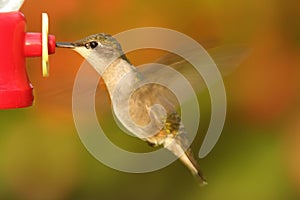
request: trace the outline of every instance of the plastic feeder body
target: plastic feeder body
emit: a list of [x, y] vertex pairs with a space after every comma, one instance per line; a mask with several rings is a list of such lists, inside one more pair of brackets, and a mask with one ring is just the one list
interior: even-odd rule
[[[14, 12], [0, 13], [0, 109], [19, 108], [31, 106], [33, 102], [33, 88], [28, 78], [26, 70], [25, 61], [26, 57], [38, 57], [42, 55], [42, 37], [41, 33], [26, 33], [26, 21], [24, 15], [20, 12]], [[55, 38], [53, 35], [49, 35], [48, 40], [48, 53], [52, 55], [55, 51]]]

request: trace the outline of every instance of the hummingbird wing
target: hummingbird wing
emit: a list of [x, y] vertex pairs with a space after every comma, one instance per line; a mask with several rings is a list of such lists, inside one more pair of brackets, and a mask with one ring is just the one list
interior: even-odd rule
[[[223, 45], [225, 46], [221, 46], [208, 49], [207, 52], [211, 57], [214, 61], [223, 76], [227, 75], [231, 73], [238, 68], [238, 67], [244, 60], [249, 54], [250, 50], [246, 46], [238, 45]], [[175, 69], [184, 73], [186, 73], [186, 69], [184, 69], [188, 66], [193, 66], [185, 59], [189, 59], [199, 54], [195, 54], [195, 50], [190, 50], [189, 52], [185, 52], [186, 57], [184, 58], [181, 57], [173, 53], [168, 53], [160, 58], [155, 62], [170, 66]]]
[[[223, 77], [233, 73], [248, 56], [250, 54], [250, 50], [246, 46], [238, 45], [223, 46], [212, 48], [206, 51], [211, 57], [218, 68], [219, 71]], [[192, 64], [187, 61], [187, 59], [194, 59], [199, 54], [195, 54], [195, 50], [190, 50], [189, 52], [185, 52], [186, 57], [183, 58], [173, 53], [169, 53], [161, 57], [157, 60], [155, 62], [172, 68], [177, 71], [185, 77], [190, 83], [196, 92], [200, 93], [206, 88], [205, 83], [203, 79], [199, 73]], [[164, 69], [159, 70], [155, 68], [148, 67], [145, 72], [147, 74], [156, 74], [157, 80], [159, 82], [164, 78], [168, 77], [168, 81], [170, 85], [178, 84], [178, 78]], [[211, 66], [212, 62], [207, 63], [201, 58], [197, 58], [200, 62], [201, 72], [205, 72], [207, 74], [213, 73], [215, 66]], [[202, 55], [205, 56], [205, 54]]]

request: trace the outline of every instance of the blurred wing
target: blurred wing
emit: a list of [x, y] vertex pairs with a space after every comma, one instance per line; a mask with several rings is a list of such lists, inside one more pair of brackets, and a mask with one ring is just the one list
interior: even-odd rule
[[214, 48], [208, 50], [209, 55], [210, 55], [216, 64], [222, 76], [225, 76], [230, 74], [236, 70], [245, 59], [249, 56], [250, 52], [249, 48], [245, 46], [223, 46]]
[[[223, 77], [232, 73], [245, 59], [249, 54], [249, 49], [244, 46], [222, 46], [210, 49], [207, 51], [211, 57], [214, 61], [219, 71]], [[196, 92], [201, 92], [206, 88], [205, 83], [203, 79], [196, 69], [186, 59], [191, 59], [196, 56], [193, 50], [189, 51], [191, 52], [187, 52], [188, 57], [185, 59], [175, 54], [169, 53], [164, 56], [158, 59], [155, 63], [162, 64], [168, 66], [177, 71], [185, 77], [189, 82], [192, 86]], [[144, 70], [143, 74], [148, 74], [152, 77], [156, 77], [156, 82], [161, 82], [162, 80], [167, 78], [170, 85], [176, 85], [176, 87], [180, 87], [180, 83], [177, 78], [177, 76], [173, 76], [170, 72], [163, 69], [157, 69], [157, 67], [151, 68], [151, 67]], [[213, 68], [212, 63], [201, 63], [201, 66], [203, 66], [203, 70], [207, 73], [213, 72]]]

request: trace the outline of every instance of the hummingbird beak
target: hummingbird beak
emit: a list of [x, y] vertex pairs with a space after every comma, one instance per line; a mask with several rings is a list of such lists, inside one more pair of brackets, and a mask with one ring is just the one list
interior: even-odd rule
[[56, 45], [56, 47], [61, 48], [69, 48], [74, 49], [75, 47], [76, 46], [72, 43], [64, 42], [57, 42]]

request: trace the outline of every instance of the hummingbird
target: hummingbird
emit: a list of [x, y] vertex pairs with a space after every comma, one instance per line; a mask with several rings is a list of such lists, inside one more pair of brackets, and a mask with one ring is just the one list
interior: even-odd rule
[[[177, 110], [179, 104], [176, 97], [171, 90], [166, 87], [159, 84], [147, 84], [135, 90], [128, 100], [129, 108], [129, 114], [132, 121], [138, 126], [144, 126], [152, 122], [157, 128], [155, 133], [144, 134], [143, 140], [152, 146], [162, 146], [174, 154], [190, 171], [193, 175], [199, 181], [200, 185], [205, 185], [207, 182], [188, 144], [187, 133], [181, 120], [180, 111]], [[129, 88], [137, 82], [144, 80], [137, 67], [134, 67], [124, 53], [120, 44], [115, 38], [108, 34], [104, 33], [98, 33], [73, 42], [57, 42], [56, 46], [60, 48], [68, 48], [74, 50], [86, 59], [91, 65], [102, 77], [105, 83], [112, 102], [112, 107], [115, 112], [122, 112], [114, 108], [118, 106], [113, 99], [115, 98], [122, 99], [122, 90], [116, 93], [118, 82], [127, 75], [131, 74], [127, 84]], [[132, 125], [126, 123], [125, 116], [121, 113], [115, 113], [115, 114], [124, 127], [130, 129]], [[159, 109], [149, 109], [154, 104], [163, 106], [163, 112]]]

